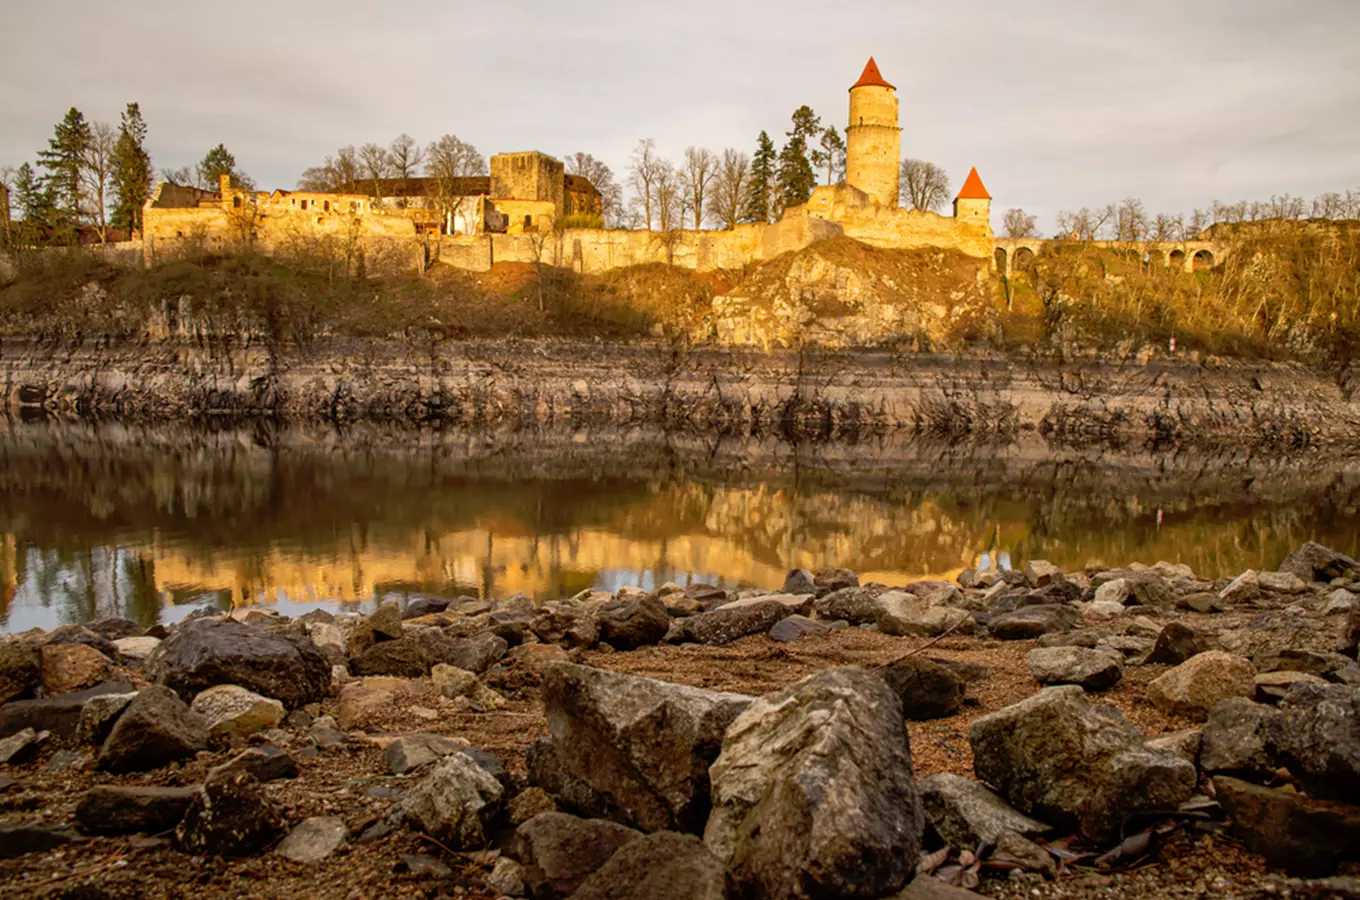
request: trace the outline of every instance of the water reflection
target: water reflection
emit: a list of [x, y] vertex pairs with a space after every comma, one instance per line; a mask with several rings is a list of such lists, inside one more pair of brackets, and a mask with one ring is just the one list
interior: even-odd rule
[[790, 567], [848, 566], [867, 578], [894, 584], [921, 577], [951, 577], [968, 564], [1016, 565], [1043, 556], [1066, 568], [1169, 559], [1211, 576], [1273, 565], [1297, 543], [1313, 537], [1352, 553], [1360, 544], [1354, 511], [1360, 499], [1360, 467], [1351, 459], [1184, 458], [1144, 452], [1056, 451], [1036, 441], [1020, 446], [955, 448], [891, 440], [852, 445], [794, 447], [774, 441], [681, 442], [660, 434], [494, 434], [295, 431], [199, 432], [41, 424], [0, 428], [0, 627], [13, 631], [116, 613], [146, 623], [180, 617], [198, 605], [268, 604], [294, 613], [321, 604], [361, 608], [390, 593], [567, 596], [587, 587], [654, 586], [670, 581], [777, 587]]

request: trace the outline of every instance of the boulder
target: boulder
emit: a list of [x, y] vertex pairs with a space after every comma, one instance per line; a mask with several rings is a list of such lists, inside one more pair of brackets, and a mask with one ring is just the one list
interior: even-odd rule
[[409, 679], [422, 677], [429, 670], [430, 664], [424, 644], [414, 636], [374, 643], [351, 661], [351, 671], [357, 676], [391, 676]]
[[1273, 610], [1255, 616], [1243, 626], [1223, 631], [1219, 636], [1218, 642], [1221, 650], [1250, 659], [1259, 671], [1271, 671], [1279, 669], [1312, 670], [1295, 662], [1302, 653], [1326, 654], [1333, 657], [1344, 648], [1346, 641], [1340, 622], [1305, 616], [1289, 610]]
[[1160, 711], [1202, 721], [1216, 704], [1231, 697], [1242, 697], [1250, 699], [1255, 695], [1255, 668], [1249, 660], [1221, 651], [1208, 651], [1197, 655], [1153, 680], [1147, 686], [1147, 697]]
[[84, 704], [91, 698], [108, 694], [134, 693], [132, 685], [125, 682], [110, 682], [88, 689], [50, 698], [11, 701], [0, 706], [0, 737], [4, 737], [30, 727], [38, 731], [46, 730], [57, 736], [66, 737], [72, 736], [76, 731]]
[[143, 627], [136, 622], [122, 617], [110, 616], [104, 616], [87, 623], [85, 627], [91, 631], [115, 643], [120, 639], [139, 636], [143, 634]]
[[42, 686], [47, 695], [52, 696], [92, 687], [109, 679], [113, 673], [113, 661], [93, 647], [85, 644], [51, 644], [41, 648]]
[[1295, 876], [1317, 877], [1334, 875], [1341, 863], [1360, 861], [1360, 807], [1313, 799], [1294, 792], [1266, 788], [1225, 776], [1213, 778], [1216, 796], [1230, 818], [1230, 832], [1251, 851], [1264, 856], [1268, 866]]
[[1102, 583], [1094, 591], [1093, 598], [1095, 602], [1117, 604], [1121, 606], [1135, 606], [1166, 607], [1172, 604], [1174, 597], [1174, 592], [1164, 579], [1150, 573], [1127, 573], [1121, 576]]
[[1193, 629], [1179, 622], [1171, 622], [1162, 628], [1158, 634], [1154, 646], [1143, 662], [1147, 664], [1180, 665], [1192, 657], [1210, 649], [1209, 642]]
[[232, 684], [280, 701], [289, 708], [324, 700], [330, 683], [330, 663], [309, 639], [289, 634], [275, 634], [227, 619], [200, 619], [183, 624], [160, 645], [147, 661], [146, 671], [149, 678], [188, 697], [215, 685]]
[[402, 615], [399, 604], [394, 600], [387, 600], [379, 604], [375, 611], [368, 616], [367, 621], [373, 632], [375, 640], [379, 641], [390, 640], [397, 640], [403, 637]]
[[0, 740], [0, 765], [18, 764], [25, 761], [35, 752], [39, 745], [49, 737], [49, 732], [36, 732], [31, 728], [27, 728]]
[[1257, 571], [1249, 569], [1239, 575], [1220, 591], [1218, 595], [1221, 600], [1228, 604], [1256, 601], [1261, 595]]
[[90, 789], [81, 799], [76, 807], [75, 818], [82, 832], [89, 834], [126, 834], [141, 833], [154, 834], [166, 831], [178, 825], [199, 793], [200, 787], [129, 787], [102, 785]]
[[228, 741], [235, 739], [243, 740], [252, 734], [278, 726], [283, 719], [285, 711], [282, 703], [259, 695], [236, 685], [218, 685], [200, 692], [189, 707], [205, 719], [212, 739]]
[[809, 569], [791, 569], [779, 593], [795, 595], [815, 595], [817, 591], [815, 576]]
[[1271, 746], [1281, 714], [1275, 709], [1241, 697], [1233, 697], [1216, 704], [1210, 711], [1201, 734], [1199, 758], [1200, 769], [1207, 774], [1230, 774], [1248, 778], [1268, 778], [1273, 776], [1278, 766]]
[[354, 680], [342, 686], [335, 718], [340, 729], [348, 731], [356, 729], [368, 723], [378, 714], [389, 710], [397, 693], [409, 683], [405, 678], [373, 676]]
[[504, 795], [503, 785], [468, 757], [459, 752], [439, 759], [430, 772], [407, 795], [401, 806], [408, 820], [426, 833], [445, 844], [451, 850], [481, 850], [486, 844], [490, 825], [502, 806]]
[[76, 742], [86, 744], [102, 744], [112, 729], [118, 718], [136, 696], [136, 691], [118, 694], [108, 694], [91, 697], [81, 707], [75, 733]]
[[297, 825], [275, 848], [273, 852], [283, 857], [299, 863], [311, 863], [318, 862], [331, 856], [346, 843], [349, 833], [343, 818], [329, 816], [307, 818]]
[[1257, 580], [1259, 587], [1263, 591], [1279, 594], [1296, 594], [1308, 591], [1310, 582], [1305, 581], [1292, 572], [1271, 572], [1263, 571], [1257, 573]]
[[857, 573], [849, 569], [838, 567], [820, 568], [814, 575], [814, 584], [819, 597], [837, 591], [861, 586]]
[[624, 821], [646, 831], [674, 829], [697, 831], [707, 818], [710, 805], [708, 768], [720, 750], [725, 730], [752, 698], [740, 695], [715, 692], [566, 663], [554, 663], [548, 667], [541, 687], [548, 726], [565, 770], [609, 798], [621, 811]]
[[878, 596], [875, 601], [875, 621], [880, 631], [885, 634], [897, 636], [936, 637], [953, 628], [960, 628], [969, 618], [968, 612], [955, 607], [933, 604], [928, 597], [922, 597], [902, 591], [888, 591]]
[[921, 848], [923, 816], [913, 774], [910, 748], [898, 698], [882, 679], [858, 668], [834, 668], [815, 673], [778, 692], [755, 700], [731, 723], [711, 771], [713, 808], [703, 839], [715, 856], [726, 864], [746, 895], [774, 898], [823, 896], [877, 898], [899, 889], [913, 876]]
[[657, 644], [664, 638], [671, 625], [670, 616], [661, 600], [650, 594], [634, 600], [614, 601], [601, 606], [598, 615], [600, 639], [620, 651], [630, 651], [642, 646]]
[[106, 657], [111, 658], [116, 656], [116, 649], [110, 640], [82, 625], [74, 624], [65, 624], [57, 627], [47, 634], [43, 642], [44, 646], [79, 644], [91, 647], [97, 650]]
[[147, 660], [161, 643], [160, 639], [147, 636], [130, 636], [113, 639], [113, 644], [121, 658], [141, 664]]
[[285, 827], [283, 812], [254, 777], [242, 770], [210, 774], [175, 831], [175, 844], [182, 853], [198, 856], [243, 857], [258, 852], [273, 843], [283, 834]]
[[1038, 835], [1049, 831], [1050, 827], [1019, 812], [978, 782], [952, 773], [939, 773], [921, 780], [918, 784], [926, 820], [945, 844], [959, 849], [976, 850], [979, 844], [995, 844], [1003, 833], [1012, 832], [1024, 835]]
[[975, 774], [1019, 810], [1056, 826], [1075, 827], [1091, 839], [1104, 839], [1117, 832], [1127, 815], [1144, 810], [1174, 808], [1190, 796], [1196, 781], [1195, 766], [1174, 754], [1145, 749], [1140, 732], [1112, 707], [1094, 707], [1082, 689], [1074, 685], [1046, 688], [1026, 699], [976, 720], [968, 733], [973, 750]]
[[1077, 611], [1068, 605], [1044, 604], [1025, 607], [993, 617], [987, 624], [988, 630], [993, 637], [1002, 640], [1021, 640], [1037, 638], [1045, 634], [1070, 631], [1077, 621]]
[[815, 601], [814, 610], [820, 618], [828, 620], [845, 620], [855, 625], [875, 622], [877, 608], [876, 597], [882, 592], [881, 587], [848, 587], [829, 593]]
[[583, 883], [572, 896], [572, 900], [736, 900], [740, 896], [726, 867], [696, 837], [670, 832], [662, 832], [641, 837], [625, 845]]
[[42, 668], [40, 652], [38, 648], [18, 639], [11, 638], [0, 642], [0, 703], [7, 703], [12, 700], [31, 696], [42, 681]]
[[878, 673], [898, 697], [906, 721], [919, 721], [947, 717], [958, 711], [963, 703], [966, 686], [965, 680], [958, 674], [945, 666], [933, 661], [915, 656], [910, 656], [896, 661]]
[[423, 596], [411, 599], [402, 612], [402, 621], [445, 612], [453, 602], [451, 598], [445, 598], [429, 596]]
[[1360, 804], [1360, 686], [1298, 684], [1293, 687], [1280, 704], [1274, 743], [1282, 764], [1298, 777], [1311, 795], [1347, 803]]
[[1122, 679], [1124, 669], [1123, 658], [1119, 653], [1105, 650], [1076, 647], [1050, 647], [1031, 650], [1027, 656], [1028, 668], [1040, 684], [1049, 685], [1076, 684], [1089, 691], [1102, 691], [1110, 689]]
[[609, 798], [567, 771], [551, 738], [545, 737], [536, 740], [530, 745], [525, 755], [526, 774], [528, 783], [544, 791], [563, 809], [585, 818], [615, 818], [621, 815]]
[[101, 770], [116, 773], [150, 770], [191, 756], [208, 747], [209, 733], [206, 722], [179, 699], [175, 692], [161, 685], [150, 685], [139, 692], [118, 718], [99, 751], [97, 762]]
[[1305, 582], [1329, 582], [1336, 578], [1360, 579], [1360, 563], [1345, 555], [1310, 540], [1292, 551], [1276, 569], [1280, 572], [1285, 572], [1293, 574]]
[[1278, 704], [1294, 685], [1303, 683], [1321, 685], [1327, 685], [1327, 681], [1319, 676], [1307, 673], [1294, 671], [1276, 671], [1258, 674], [1255, 678], [1256, 693], [1254, 698], [1261, 703]]
[[429, 665], [446, 664], [480, 675], [488, 670], [505, 655], [508, 649], [508, 642], [487, 630], [463, 639], [451, 639], [436, 630], [427, 629], [425, 634], [417, 638], [425, 643]]
[[738, 606], [731, 604], [682, 620], [684, 638], [696, 643], [714, 645], [726, 644], [748, 635], [766, 633], [781, 619], [792, 614], [793, 610], [776, 600]]
[[566, 649], [595, 646], [599, 639], [598, 608], [559, 603], [546, 605], [529, 623], [529, 628], [540, 641], [547, 644], [555, 644]]
[[1041, 588], [1055, 582], [1064, 582], [1066, 579], [1061, 569], [1048, 561], [1040, 559], [1028, 561], [1024, 566], [1022, 570], [1026, 580], [1031, 588]]
[[613, 822], [597, 819], [584, 819], [558, 812], [543, 812], [520, 825], [516, 831], [518, 858], [524, 868], [522, 876], [531, 896], [537, 900], [554, 900], [571, 896], [589, 876], [602, 866], [623, 846], [641, 836], [640, 832]]

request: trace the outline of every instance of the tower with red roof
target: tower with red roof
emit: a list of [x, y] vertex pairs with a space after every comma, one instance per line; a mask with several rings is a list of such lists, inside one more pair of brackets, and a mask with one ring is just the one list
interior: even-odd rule
[[871, 56], [858, 81], [850, 88], [850, 118], [846, 130], [847, 157], [846, 164], [846, 183], [866, 193], [885, 206], [896, 207], [898, 203], [901, 130], [898, 124], [898, 104], [894, 86], [884, 80]]
[[970, 171], [954, 203], [954, 217], [961, 223], [989, 225], [991, 196], [985, 187], [975, 167]]

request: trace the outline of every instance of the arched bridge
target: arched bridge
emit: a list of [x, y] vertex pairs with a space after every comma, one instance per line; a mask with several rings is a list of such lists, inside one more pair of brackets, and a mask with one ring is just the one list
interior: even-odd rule
[[[1223, 262], [1229, 251], [1225, 245], [1211, 241], [1090, 241], [1085, 243], [1095, 247], [1139, 252], [1145, 264], [1152, 266], [1167, 266], [1187, 272], [1206, 271]], [[1062, 246], [1077, 242], [1073, 241], [1032, 238], [999, 238], [995, 240], [994, 265], [997, 272], [1009, 278], [1014, 272], [1028, 269], [1034, 258], [1050, 245]]]

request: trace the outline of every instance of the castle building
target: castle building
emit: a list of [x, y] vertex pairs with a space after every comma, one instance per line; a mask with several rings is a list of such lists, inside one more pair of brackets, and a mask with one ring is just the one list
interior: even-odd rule
[[957, 221], [969, 223], [986, 223], [989, 227], [991, 197], [982, 182], [975, 166], [971, 170], [954, 202], [954, 216]]
[[898, 102], [894, 86], [883, 79], [874, 59], [870, 57], [859, 79], [849, 90], [849, 122], [846, 128], [846, 183], [866, 193], [881, 205], [894, 206], [898, 205], [901, 149]]

